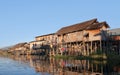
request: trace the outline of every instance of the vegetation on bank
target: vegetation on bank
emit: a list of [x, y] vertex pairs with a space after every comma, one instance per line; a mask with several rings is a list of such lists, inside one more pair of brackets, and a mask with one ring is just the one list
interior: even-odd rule
[[[101, 51], [102, 50], [97, 50], [97, 51], [93, 53], [88, 56], [81, 56], [83, 55], [78, 56], [64, 55], [56, 55], [52, 57], [56, 58], [69, 59], [73, 59], [84, 60], [82, 59], [86, 60], [84, 59], [91, 60], [108, 60], [112, 61], [115, 60], [120, 61], [119, 57], [120, 59], [120, 55], [119, 55], [114, 52], [108, 52], [107, 54]], [[9, 51], [5, 50], [0, 50], [0, 56], [5, 56], [9, 57], [9, 56], [13, 54], [9, 53]]]
[[87, 59], [92, 60], [106, 60], [107, 59], [106, 55], [97, 55], [85, 56], [76, 56], [64, 55], [60, 56], [62, 55], [57, 55], [53, 57], [57, 58], [68, 59], [77, 59], [81, 60], [85, 59], [89, 60]]
[[81, 59], [94, 60], [107, 60], [111, 61], [115, 60], [120, 61], [120, 55], [115, 53], [116, 52], [112, 51], [106, 53], [101, 50], [97, 50], [97, 51], [93, 53], [88, 56], [84, 56], [80, 55], [82, 56], [78, 56], [64, 55], [57, 55], [53, 57], [57, 58], [68, 59], [76, 59], [83, 60]]
[[59, 55], [53, 56], [56, 58], [71, 59], [80, 59], [80, 60], [84, 59], [97, 60], [103, 60], [107, 59], [107, 55], [101, 52], [101, 51], [97, 51], [93, 53], [88, 56], [85, 56], [81, 55], [77, 56], [65, 55]]
[[105, 64], [109, 65], [110, 70], [112, 71], [112, 69], [116, 67], [117, 68], [119, 68], [120, 66], [120, 55], [115, 53], [116, 52], [109, 52], [106, 54], [100, 51], [96, 51], [98, 52], [91, 54], [88, 56], [73, 56], [61, 55], [63, 56], [59, 55], [54, 56], [55, 58], [60, 59], [71, 59], [84, 60], [89, 60], [93, 63], [98, 64]]
[[0, 56], [7, 57], [9, 57], [11, 54], [7, 51], [9, 50], [0, 50]]

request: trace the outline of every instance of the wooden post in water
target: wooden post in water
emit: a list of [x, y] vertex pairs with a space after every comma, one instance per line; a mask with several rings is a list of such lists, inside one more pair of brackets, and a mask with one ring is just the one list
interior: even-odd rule
[[102, 42], [100, 38], [100, 49], [102, 52]]
[[104, 53], [105, 51], [105, 42], [104, 39], [102, 43], [103, 47], [103, 49], [102, 47]]
[[83, 54], [84, 56], [86, 52], [85, 49], [85, 41], [83, 39]]
[[97, 42], [95, 40], [95, 53], [97, 50]]
[[89, 57], [89, 43], [87, 43], [87, 54]]
[[69, 49], [69, 55], [71, 55], [72, 47], [71, 43], [70, 42]]
[[92, 48], [93, 44], [92, 46], [93, 42], [91, 40], [91, 54], [92, 52]]
[[119, 38], [119, 43], [118, 48], [119, 54], [120, 56], [120, 40]]
[[78, 56], [79, 54], [79, 49], [78, 40], [76, 43], [77, 53]]
[[109, 45], [109, 41], [108, 38], [105, 42], [105, 47], [106, 53], [107, 55], [109, 48], [108, 50]]
[[93, 63], [91, 64], [92, 74], [94, 71], [94, 67]]

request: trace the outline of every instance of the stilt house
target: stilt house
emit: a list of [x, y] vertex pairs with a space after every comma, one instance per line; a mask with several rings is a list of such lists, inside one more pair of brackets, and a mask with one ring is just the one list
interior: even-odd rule
[[48, 54], [52, 46], [56, 44], [55, 40], [56, 42], [56, 38], [55, 33], [50, 33], [52, 34], [43, 35], [35, 37], [35, 41], [30, 42], [30, 48], [32, 51], [31, 50], [32, 54], [39, 54], [45, 52], [46, 53], [47, 51], [47, 55]]
[[68, 53], [66, 54], [75, 55], [89, 55], [89, 54], [94, 52], [98, 49], [102, 48], [102, 41], [107, 40], [107, 30], [109, 27], [109, 25], [105, 22], [98, 22], [97, 19], [94, 19], [80, 23], [76, 24], [61, 28], [61, 29], [57, 31], [56, 36], [57, 34], [58, 43], [59, 51], [60, 53], [64, 53], [65, 50]]

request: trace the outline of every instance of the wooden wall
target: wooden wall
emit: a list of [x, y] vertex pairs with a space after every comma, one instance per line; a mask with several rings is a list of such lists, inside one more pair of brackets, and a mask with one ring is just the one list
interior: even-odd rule
[[120, 36], [112, 36], [112, 39], [115, 40], [120, 40]]
[[101, 40], [100, 30], [98, 29], [94, 30], [87, 30], [86, 32], [90, 33], [89, 34], [89, 39], [88, 37], [89, 41]]
[[[107, 31], [107, 27], [106, 29], [104, 25], [103, 27], [99, 29], [87, 30], [79, 31], [70, 33], [64, 34], [58, 36], [58, 43], [66, 42], [70, 42], [83, 41], [83, 40], [86, 41], [93, 41], [102, 40], [106, 40], [107, 38], [107, 33], [106, 35]], [[86, 35], [87, 35], [87, 36], [86, 37]]]
[[[59, 43], [66, 42], [71, 42], [84, 41], [82, 40], [86, 41], [90, 41], [99, 40], [101, 39], [100, 32], [99, 30], [88, 30], [86, 31], [81, 31], [70, 33], [64, 35], [58, 36], [58, 41]], [[86, 37], [85, 36], [86, 34], [90, 35]]]

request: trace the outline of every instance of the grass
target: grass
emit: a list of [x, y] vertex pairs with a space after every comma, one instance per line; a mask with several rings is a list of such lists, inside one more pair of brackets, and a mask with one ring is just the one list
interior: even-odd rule
[[54, 58], [58, 58], [67, 59], [75, 59], [76, 57], [76, 56], [64, 55], [57, 55], [55, 56], [54, 57]]
[[71, 59], [84, 60], [101, 60], [106, 59], [106, 56], [104, 55], [98, 55], [86, 56], [77, 56], [65, 55], [58, 55], [54, 56], [54, 58], [61, 59]]
[[75, 56], [74, 54], [74, 56], [68, 55], [56, 55], [55, 58], [69, 59], [76, 59], [83, 60], [81, 59], [94, 60], [107, 60], [109, 56], [107, 56], [104, 52], [103, 54], [102, 50], [97, 50], [97, 51], [93, 53], [88, 56], [82, 56], [84, 55], [79, 56]]

